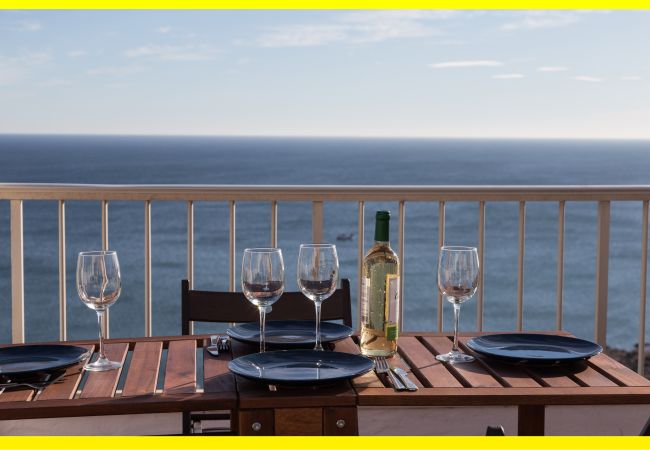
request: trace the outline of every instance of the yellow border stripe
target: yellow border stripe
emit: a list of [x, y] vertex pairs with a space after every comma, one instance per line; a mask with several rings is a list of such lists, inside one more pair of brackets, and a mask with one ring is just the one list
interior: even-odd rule
[[0, 9], [646, 9], [650, 8], [650, 0], [623, 0], [619, 1], [589, 0], [529, 0], [525, 1], [503, 0], [440, 0], [436, 1], [412, 0], [393, 1], [383, 0], [332, 0], [310, 1], [284, 0], [192, 0], [185, 1], [169, 0], [5, 0], [0, 0]]
[[330, 450], [334, 447], [338, 450], [357, 450], [361, 448], [372, 448], [421, 449], [444, 448], [458, 450], [546, 450], [550, 448], [554, 450], [587, 448], [591, 450], [608, 450], [622, 448], [628, 450], [645, 449], [649, 448], [650, 440], [644, 437], [449, 437], [276, 437], [231, 437], [227, 436], [205, 437], [89, 437], [0, 437], [0, 444], [6, 449], [37, 450], [69, 450], [73, 448], [90, 448], [94, 450], [137, 449], [172, 450], [210, 448], [219, 448], [235, 450]]

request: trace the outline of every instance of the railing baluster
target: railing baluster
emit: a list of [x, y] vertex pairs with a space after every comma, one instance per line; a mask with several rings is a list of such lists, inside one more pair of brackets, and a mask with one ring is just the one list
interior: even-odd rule
[[313, 243], [321, 243], [323, 240], [323, 201], [313, 201], [312, 204], [312, 239]]
[[146, 200], [144, 204], [144, 265], [145, 263], [144, 272], [144, 289], [145, 301], [144, 305], [145, 323], [145, 328], [144, 332], [146, 337], [152, 336], [152, 276], [151, 253], [151, 200]]
[[24, 265], [23, 242], [23, 200], [10, 200], [11, 249], [12, 310], [12, 343], [24, 343], [25, 339], [24, 308]]
[[[440, 200], [438, 207], [438, 214], [439, 218], [438, 227], [438, 242], [439, 252], [438, 257], [440, 254], [440, 248], [444, 245], [445, 239], [445, 202]], [[437, 287], [437, 277], [436, 277], [435, 285], [438, 292], [437, 303], [437, 326], [438, 332], [442, 332], [443, 328], [443, 301], [442, 294]]]
[[525, 201], [520, 201], [519, 206], [519, 230], [518, 253], [518, 269], [517, 292], [517, 331], [523, 331], [523, 299], [524, 277], [524, 263], [525, 241]]
[[404, 300], [405, 296], [404, 291], [404, 277], [405, 257], [404, 259], [405, 251], [405, 202], [400, 200], [399, 205], [398, 235], [398, 253], [400, 265], [399, 266], [399, 272], [400, 280], [399, 285], [400, 293], [399, 312], [398, 329], [403, 331], [404, 315], [403, 313], [404, 309]]
[[235, 264], [236, 254], [236, 205], [235, 201], [230, 201], [229, 204], [229, 289], [231, 292], [235, 292], [236, 278], [236, 268]]
[[363, 274], [364, 243], [365, 232], [364, 227], [365, 201], [358, 201], [358, 236], [357, 240], [358, 248], [357, 273], [358, 280], [357, 285], [357, 324], [360, 324], [361, 320], [361, 282]]
[[[194, 283], [194, 204], [192, 200], [187, 201], [187, 276], [189, 287], [189, 289], [193, 289]], [[194, 322], [190, 320], [189, 327], [189, 333], [194, 334]]]
[[271, 247], [276, 248], [277, 246], [277, 216], [278, 208], [277, 201], [271, 201]]
[[[109, 250], [108, 227], [108, 200], [101, 200], [101, 219], [102, 241], [102, 250]], [[103, 315], [103, 321], [105, 333], [105, 338], [110, 338], [110, 312], [108, 308]]]
[[479, 201], [479, 208], [478, 241], [479, 274], [478, 284], [477, 307], [476, 317], [477, 323], [477, 331], [482, 331], [483, 327], [484, 285], [484, 252], [485, 230], [485, 201]]
[[607, 305], [608, 297], [608, 271], [609, 249], [610, 223], [610, 201], [599, 201], [598, 208], [597, 256], [596, 261], [596, 281], [595, 300], [596, 304], [595, 319], [595, 341], [604, 348], [606, 345]]
[[637, 370], [639, 374], [644, 375], [645, 361], [645, 333], [647, 290], [647, 271], [648, 239], [648, 220], [649, 200], [643, 201], [642, 234], [641, 270], [640, 308], [639, 323], [638, 354], [638, 363]]
[[565, 201], [563, 200], [559, 202], [558, 211], [558, 229], [557, 252], [556, 292], [556, 330], [562, 330], [563, 314], [563, 292], [564, 270], [564, 245], [565, 241], [564, 237], [565, 227]]
[[58, 226], [59, 236], [58, 242], [59, 264], [59, 317], [60, 315], [59, 337], [60, 341], [67, 341], [67, 335], [66, 290], [66, 244], [65, 221], [65, 200], [60, 200], [58, 204], [58, 216], [59, 222]]

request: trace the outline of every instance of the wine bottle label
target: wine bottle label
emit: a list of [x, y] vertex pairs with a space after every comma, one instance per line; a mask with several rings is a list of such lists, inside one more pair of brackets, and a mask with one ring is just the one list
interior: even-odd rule
[[400, 290], [400, 279], [399, 275], [393, 274], [386, 274], [385, 307], [385, 317], [386, 319], [384, 328], [386, 339], [390, 341], [397, 339], [398, 332], [397, 327], [399, 310]]
[[361, 279], [360, 306], [361, 320], [363, 324], [368, 324], [369, 320], [369, 293], [370, 283], [368, 277], [362, 277]]

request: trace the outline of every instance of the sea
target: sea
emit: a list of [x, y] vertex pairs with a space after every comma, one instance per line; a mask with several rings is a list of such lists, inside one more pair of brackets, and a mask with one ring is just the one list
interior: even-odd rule
[[[576, 140], [326, 138], [0, 135], [0, 183], [311, 185], [607, 185], [650, 184], [650, 141]], [[58, 207], [56, 201], [25, 201], [24, 210], [25, 329], [27, 341], [57, 340], [59, 331], [58, 266]], [[631, 350], [638, 341], [641, 261], [642, 202], [613, 202], [611, 210], [611, 230], [608, 323], [608, 345]], [[154, 335], [180, 334], [181, 280], [187, 275], [186, 202], [152, 202], [152, 228], [153, 331]], [[404, 330], [436, 331], [437, 293], [438, 203], [407, 202], [405, 224]], [[517, 322], [517, 276], [518, 202], [488, 202], [486, 206], [484, 309], [484, 330], [515, 330]], [[590, 202], [566, 202], [566, 232], [563, 328], [586, 340], [594, 338], [594, 312], [597, 204]], [[556, 327], [557, 202], [529, 202], [526, 208], [526, 242], [524, 266], [524, 330], [542, 330]], [[118, 252], [124, 287], [110, 314], [110, 337], [141, 336], [144, 332], [144, 203], [116, 201], [109, 203], [109, 246]], [[97, 334], [96, 315], [78, 300], [75, 283], [77, 252], [101, 248], [101, 209], [98, 201], [67, 201], [66, 208], [67, 319], [69, 339], [94, 338]], [[228, 205], [224, 202], [195, 202], [195, 289], [228, 290]], [[324, 240], [337, 244], [341, 276], [351, 279], [354, 316], [356, 321], [357, 251], [357, 205], [354, 201], [325, 203]], [[299, 244], [311, 241], [311, 202], [278, 202], [278, 243], [284, 252], [287, 290], [296, 290], [295, 273]], [[245, 248], [270, 245], [270, 205], [264, 202], [242, 202], [237, 204], [236, 267]], [[0, 200], [0, 344], [11, 341], [11, 282], [9, 201]], [[446, 211], [446, 244], [477, 245], [478, 202], [449, 202]], [[392, 210], [392, 247], [397, 248], [397, 202], [367, 202], [365, 210], [365, 249], [372, 245], [375, 210]], [[476, 299], [462, 305], [461, 332], [476, 329]], [[451, 330], [452, 305], [444, 303], [444, 329]], [[208, 333], [210, 325], [200, 325], [196, 330]], [[352, 235], [352, 240], [337, 240], [340, 235]]]

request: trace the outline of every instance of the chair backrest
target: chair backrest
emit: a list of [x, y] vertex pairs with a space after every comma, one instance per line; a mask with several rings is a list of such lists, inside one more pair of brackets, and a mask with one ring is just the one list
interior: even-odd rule
[[[189, 335], [190, 321], [209, 322], [254, 322], [259, 320], [259, 313], [256, 307], [249, 302], [241, 292], [223, 292], [190, 290], [188, 280], [182, 280], [182, 334]], [[269, 320], [314, 320], [314, 304], [300, 292], [285, 292], [277, 302], [273, 304], [272, 311], [268, 317]], [[341, 279], [341, 286], [322, 305], [321, 316], [322, 320], [342, 320], [345, 325], [352, 327], [350, 288], [350, 283], [348, 279]]]

